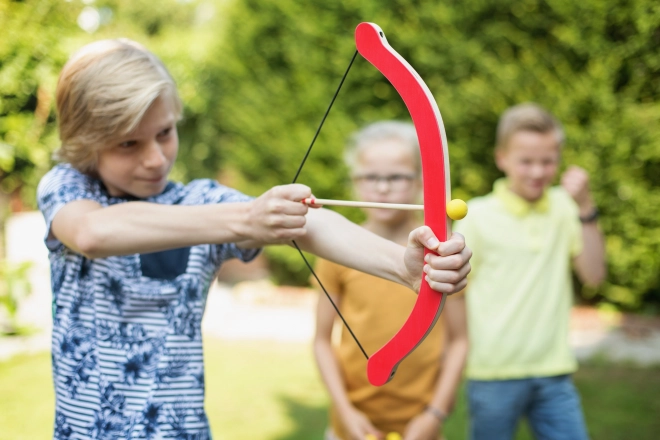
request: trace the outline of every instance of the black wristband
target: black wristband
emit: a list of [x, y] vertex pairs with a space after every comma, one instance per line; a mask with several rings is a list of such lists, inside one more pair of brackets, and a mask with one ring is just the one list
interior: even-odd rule
[[599, 210], [595, 207], [594, 207], [591, 213], [583, 217], [581, 216], [580, 215], [579, 220], [583, 223], [591, 223], [597, 220], [599, 216]]

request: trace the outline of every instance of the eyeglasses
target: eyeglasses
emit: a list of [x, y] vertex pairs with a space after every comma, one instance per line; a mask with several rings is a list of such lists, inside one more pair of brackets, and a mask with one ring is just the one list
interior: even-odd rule
[[395, 174], [384, 176], [373, 174], [366, 174], [364, 175], [357, 175], [352, 177], [355, 183], [364, 189], [371, 190], [376, 190], [379, 186], [380, 182], [385, 182], [391, 191], [401, 191], [409, 189], [413, 181], [417, 178], [417, 174]]

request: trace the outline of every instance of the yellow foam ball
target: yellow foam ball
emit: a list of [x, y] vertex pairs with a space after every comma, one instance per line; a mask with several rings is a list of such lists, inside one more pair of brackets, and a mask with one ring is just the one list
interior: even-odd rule
[[386, 440], [402, 440], [402, 436], [399, 433], [395, 432], [391, 432], [386, 435]]
[[447, 215], [453, 220], [460, 220], [464, 218], [467, 214], [468, 210], [467, 204], [463, 200], [459, 199], [455, 199], [450, 201], [447, 205]]

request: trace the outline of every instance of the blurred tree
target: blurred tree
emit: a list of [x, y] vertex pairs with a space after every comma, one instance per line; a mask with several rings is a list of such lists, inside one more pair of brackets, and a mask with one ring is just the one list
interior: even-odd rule
[[[565, 125], [568, 140], [564, 152], [564, 163], [583, 165], [591, 174], [593, 191], [600, 207], [609, 256], [609, 276], [607, 284], [596, 291], [578, 288], [584, 300], [607, 301], [630, 310], [660, 304], [660, 110], [658, 99], [660, 88], [660, 4], [654, 1], [589, 0], [576, 3], [569, 0], [468, 0], [447, 2], [384, 0], [311, 3], [299, 0], [243, 0], [233, 5], [208, 69], [210, 101], [215, 103], [208, 115], [218, 122], [222, 148], [230, 166], [238, 170], [238, 185], [254, 195], [269, 187], [290, 181], [354, 50], [353, 29], [360, 21], [374, 21], [382, 27], [393, 46], [417, 69], [437, 98], [449, 139], [454, 197], [467, 197], [486, 194], [499, 174], [492, 160], [495, 127], [500, 113], [511, 105], [533, 100], [550, 109]], [[320, 197], [349, 197], [341, 158], [344, 142], [352, 131], [371, 120], [409, 117], [399, 97], [375, 69], [358, 58], [300, 179]], [[301, 262], [279, 248], [271, 255], [302, 281], [307, 277]]]
[[2, 34], [0, 41], [0, 237], [4, 228], [4, 219], [7, 215], [9, 199], [13, 194], [15, 200], [31, 204], [34, 200], [34, 189], [39, 178], [50, 166], [50, 153], [57, 144], [52, 107], [53, 92], [58, 72], [66, 59], [66, 55], [58, 42], [70, 35], [72, 27], [69, 22], [76, 23], [72, 5], [64, 2], [45, 1], [25, 2], [11, 2], [2, 0], [0, 4], [0, 27]]
[[[49, 156], [58, 145], [52, 100], [57, 74], [70, 53], [87, 42], [101, 38], [128, 37], [143, 43], [163, 59], [178, 83], [186, 107], [180, 128], [181, 150], [172, 178], [216, 177], [255, 196], [273, 185], [290, 182], [354, 50], [353, 31], [359, 21], [373, 21], [382, 27], [394, 48], [412, 63], [436, 95], [449, 138], [454, 196], [465, 198], [485, 194], [499, 174], [492, 161], [492, 146], [497, 118], [506, 107], [524, 101], [536, 101], [553, 111], [565, 125], [568, 141], [564, 151], [564, 164], [576, 163], [590, 171], [607, 239], [610, 272], [607, 285], [595, 291], [578, 288], [585, 301], [606, 301], [631, 310], [660, 306], [660, 105], [657, 100], [660, 88], [660, 4], [650, 0], [587, 0], [577, 3], [567, 0], [471, 0], [440, 2], [428, 0], [352, 0], [341, 2], [307, 2], [300, 0], [165, 0], [156, 6], [145, 0], [98, 0], [94, 2], [50, 0], [0, 1], [0, 175], [0, 195], [19, 194], [21, 202], [34, 207], [34, 190], [39, 178], [52, 164]], [[299, 181], [310, 185], [318, 197], [350, 198], [342, 154], [346, 138], [361, 125], [380, 119], [408, 119], [408, 113], [397, 94], [373, 67], [358, 57]], [[308, 276], [297, 256], [284, 247], [268, 250], [281, 280], [304, 282]], [[359, 222], [360, 214], [346, 209], [343, 213]]]

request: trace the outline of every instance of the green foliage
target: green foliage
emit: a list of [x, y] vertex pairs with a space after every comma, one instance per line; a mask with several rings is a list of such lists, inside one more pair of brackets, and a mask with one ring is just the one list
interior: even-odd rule
[[[590, 0], [578, 3], [568, 0], [468, 0], [457, 2], [377, 0], [354, 2], [307, 2], [300, 0], [243, 0], [232, 7], [208, 73], [210, 99], [218, 104], [209, 110], [223, 133], [223, 149], [230, 167], [235, 167], [245, 179], [242, 189], [253, 194], [290, 181], [354, 50], [353, 29], [361, 21], [372, 21], [382, 26], [392, 46], [418, 70], [436, 96], [447, 131], [452, 167], [453, 196], [465, 198], [486, 194], [499, 174], [492, 160], [495, 127], [500, 113], [511, 105], [532, 100], [550, 109], [565, 125], [568, 140], [564, 153], [564, 165], [577, 164], [589, 170], [593, 192], [602, 213], [602, 227], [607, 236], [609, 275], [607, 283], [598, 290], [580, 289], [583, 300], [612, 302], [620, 307], [639, 310], [651, 302], [660, 303], [660, 105], [657, 100], [660, 92], [660, 6], [655, 1]], [[341, 159], [344, 142], [351, 132], [365, 123], [387, 118], [409, 119], [406, 110], [396, 93], [373, 67], [358, 57], [299, 181], [308, 184], [319, 197], [349, 197], [346, 176]]]
[[3, 36], [0, 40], [0, 190], [8, 194], [26, 188], [33, 190], [21, 192], [27, 203], [34, 201], [34, 189], [39, 178], [50, 166], [50, 154], [57, 144], [52, 106], [53, 94], [57, 76], [67, 57], [59, 41], [68, 37], [71, 32], [71, 26], [66, 26], [69, 21], [76, 22], [72, 4], [59, 1], [7, 2], [0, 1], [0, 26]]
[[18, 334], [28, 330], [24, 328], [16, 321], [19, 302], [24, 298], [31, 293], [32, 288], [28, 278], [28, 272], [33, 264], [29, 262], [18, 264], [9, 264], [4, 260], [0, 262], [0, 304], [6, 313], [9, 320], [5, 329], [0, 328], [0, 334], [4, 333], [11, 334]]
[[[498, 174], [491, 155], [497, 117], [510, 105], [533, 100], [549, 108], [564, 123], [568, 138], [563, 163], [581, 165], [590, 172], [594, 194], [602, 213], [602, 227], [607, 236], [609, 278], [600, 290], [579, 289], [584, 301], [606, 301], [626, 309], [657, 311], [660, 306], [660, 119], [660, 6], [653, 0], [522, 0], [472, 0], [441, 2], [429, 0], [368, 0], [336, 2], [308, 2], [300, 0], [165, 0], [156, 7], [145, 0], [97, 0], [90, 7], [78, 1], [44, 0], [0, 1], [0, 161], [0, 191], [20, 191], [26, 204], [34, 204], [34, 189], [40, 176], [51, 166], [50, 155], [58, 143], [54, 122], [53, 95], [57, 74], [70, 53], [91, 40], [124, 36], [142, 42], [162, 58], [177, 81], [186, 107], [180, 128], [181, 150], [172, 178], [185, 181], [199, 177], [216, 177], [254, 196], [275, 185], [290, 183], [354, 51], [353, 30], [361, 20], [380, 24], [393, 47], [417, 69], [437, 98], [449, 139], [454, 197], [466, 198], [487, 193]], [[364, 124], [384, 118], [409, 119], [403, 102], [378, 71], [358, 57], [298, 182], [308, 184], [318, 197], [347, 198], [351, 196], [341, 153], [348, 135]], [[268, 251], [280, 279], [306, 281], [308, 274], [293, 250], [279, 249]], [[86, 7], [96, 8], [102, 19], [98, 31], [87, 35], [75, 22]], [[347, 210], [342, 212], [358, 222], [361, 214]]]

